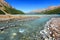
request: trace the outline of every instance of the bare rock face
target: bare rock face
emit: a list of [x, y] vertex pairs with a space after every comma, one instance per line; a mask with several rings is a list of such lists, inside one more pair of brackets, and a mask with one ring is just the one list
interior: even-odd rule
[[4, 7], [2, 6], [12, 7], [6, 2], [4, 1], [6, 0], [0, 0], [0, 6]]
[[47, 22], [43, 30], [39, 32], [44, 36], [42, 37], [46, 40], [60, 40], [60, 18], [53, 18]]
[[0, 0], [0, 11], [4, 12], [2, 13], [3, 15], [3, 13], [8, 14], [6, 11], [6, 8], [12, 8], [12, 6], [11, 6], [4, 0]]

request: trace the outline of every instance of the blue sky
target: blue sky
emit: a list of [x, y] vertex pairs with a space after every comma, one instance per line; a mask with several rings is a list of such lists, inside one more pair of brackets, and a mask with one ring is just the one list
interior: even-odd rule
[[10, 0], [6, 0], [6, 2], [7, 2], [12, 6], [17, 9], [25, 12], [29, 12], [33, 10], [46, 8], [49, 6], [56, 6], [60, 5], [60, 0], [12, 0], [14, 1]]

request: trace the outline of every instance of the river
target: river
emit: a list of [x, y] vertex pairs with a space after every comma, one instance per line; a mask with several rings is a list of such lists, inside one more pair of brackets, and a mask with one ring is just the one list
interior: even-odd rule
[[17, 20], [12, 20], [4, 22], [0, 22], [0, 28], [4, 27], [8, 27], [4, 29], [3, 30], [2, 32], [0, 29], [0, 40], [40, 40], [41, 39], [40, 36], [41, 38], [40, 33], [40, 29], [41, 31], [44, 27], [47, 21], [49, 21], [51, 18], [56, 17], [60, 17], [60, 16], [43, 16], [45, 17], [36, 18], [38, 19], [28, 20], [24, 21], [23, 19], [23, 21]]

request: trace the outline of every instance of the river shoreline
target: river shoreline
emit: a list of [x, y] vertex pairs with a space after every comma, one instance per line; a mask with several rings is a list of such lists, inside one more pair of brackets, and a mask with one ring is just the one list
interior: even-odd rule
[[32, 19], [41, 18], [38, 16], [27, 16], [21, 15], [23, 16], [19, 15], [0, 15], [0, 21], [8, 20], [13, 19], [18, 19], [22, 20], [25, 19]]
[[60, 16], [58, 15], [0, 15], [0, 20], [4, 20], [15, 19], [24, 19], [35, 18], [39, 18], [49, 16]]

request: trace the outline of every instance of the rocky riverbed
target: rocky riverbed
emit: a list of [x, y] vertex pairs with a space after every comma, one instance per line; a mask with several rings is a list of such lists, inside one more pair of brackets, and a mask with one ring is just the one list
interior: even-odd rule
[[0, 15], [0, 30], [8, 28], [10, 26], [17, 26], [18, 24], [18, 22], [23, 21], [28, 21], [31, 20], [29, 21], [40, 18], [39, 16], [27, 16], [29, 17], [25, 16], [21, 16], [11, 15]]
[[60, 18], [50, 18], [52, 19], [48, 21], [45, 25], [44, 29], [41, 31], [39, 32], [43, 35], [43, 39], [46, 40], [60, 40]]
[[[46, 25], [50, 23], [48, 21], [51, 20], [51, 18], [57, 18], [60, 17], [60, 16], [17, 16], [17, 17], [15, 16], [15, 17], [13, 16], [13, 18], [11, 18], [12, 16], [10, 16], [9, 18], [7, 18], [7, 20], [5, 20], [5, 18], [3, 17], [3, 20], [0, 20], [0, 40], [44, 40], [44, 39], [41, 39], [42, 37], [41, 37], [41, 33], [39, 32], [44, 29], [44, 27], [49, 28], [45, 26], [45, 23]], [[10, 17], [11, 19], [9, 19]], [[48, 23], [46, 24], [46, 23]], [[44, 35], [43, 36], [44, 36]]]

